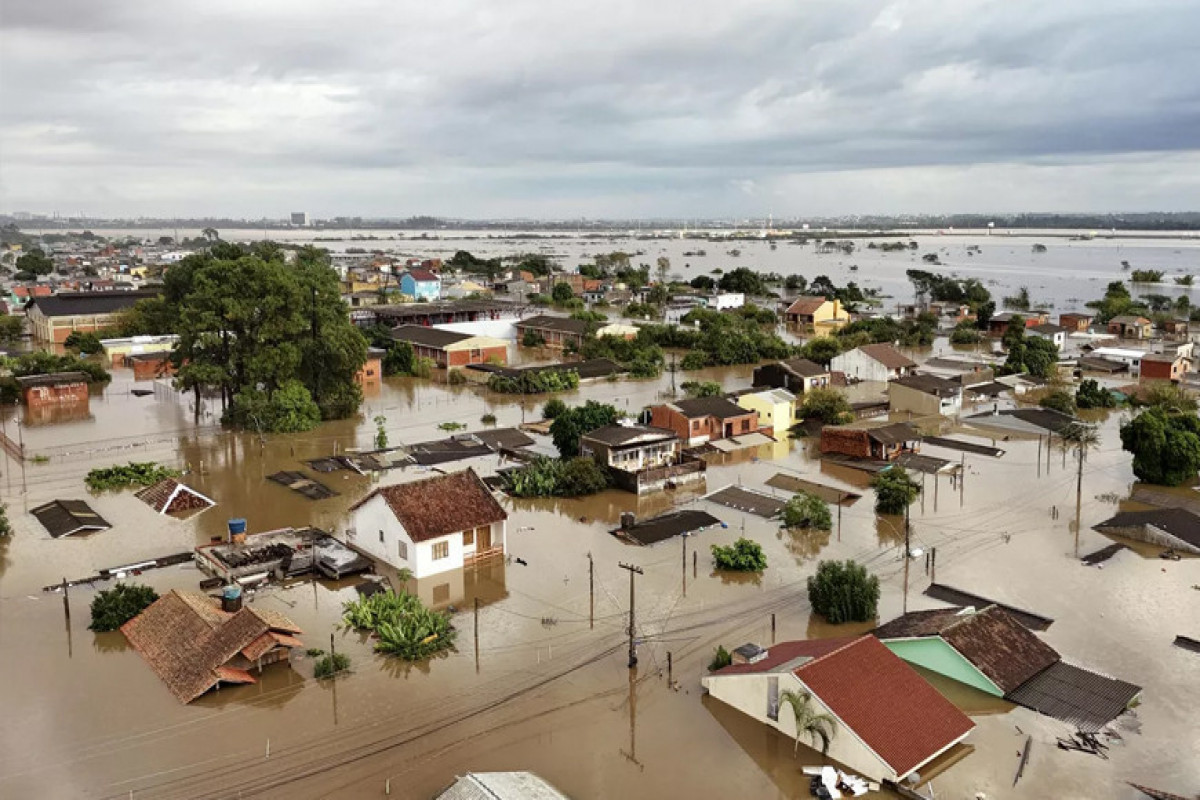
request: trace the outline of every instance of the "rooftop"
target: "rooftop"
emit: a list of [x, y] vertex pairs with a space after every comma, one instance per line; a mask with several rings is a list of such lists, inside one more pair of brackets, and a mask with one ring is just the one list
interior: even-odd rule
[[692, 510], [683, 510], [668, 513], [646, 520], [616, 529], [613, 533], [641, 545], [651, 545], [681, 535], [687, 535], [720, 524], [721, 520], [704, 511]]
[[959, 382], [946, 379], [931, 375], [910, 375], [891, 380], [889, 385], [899, 385], [922, 393], [939, 397], [953, 397], [961, 394], [962, 386]]
[[784, 368], [800, 377], [804, 377], [809, 378], [822, 376], [830, 374], [828, 369], [810, 360], [803, 358], [793, 358], [785, 360], [779, 362]]
[[785, 313], [790, 314], [810, 315], [816, 312], [822, 306], [830, 300], [823, 296], [798, 296], [787, 309]]
[[889, 369], [904, 369], [916, 367], [916, 363], [888, 344], [870, 344], [857, 348], [870, 358], [882, 364]]
[[998, 606], [989, 606], [981, 611], [958, 618], [941, 630], [939, 635], [1005, 693], [1010, 692], [1060, 660], [1058, 653]]
[[1060, 333], [1066, 333], [1068, 329], [1067, 328], [1056, 324], [1046, 323], [1032, 326], [1029, 330], [1036, 333], [1048, 335], [1052, 335]]
[[131, 307], [141, 300], [155, 297], [159, 294], [157, 290], [126, 291], [118, 290], [97, 292], [64, 292], [44, 297], [37, 297], [31, 302], [31, 306], [36, 306], [46, 317], [75, 316], [88, 316], [114, 313]]
[[1098, 530], [1152, 526], [1192, 545], [1200, 548], [1200, 516], [1184, 508], [1163, 508], [1145, 511], [1132, 511], [1122, 512], [1094, 526]]
[[568, 800], [567, 796], [562, 793], [538, 776], [528, 772], [492, 772], [490, 773], [470, 773], [457, 779], [453, 784], [437, 796], [437, 800]]
[[78, 500], [55, 500], [29, 510], [31, 514], [42, 524], [53, 538], [69, 535], [85, 531], [99, 531], [109, 529], [111, 525], [90, 508], [85, 501]]
[[739, 418], [754, 412], [743, 408], [727, 398], [721, 397], [700, 397], [681, 400], [668, 404], [689, 418], [715, 417], [719, 419]]
[[355, 510], [376, 496], [382, 496], [389, 508], [415, 543], [490, 524], [508, 518], [506, 513], [472, 468], [463, 471], [376, 489], [353, 506], [350, 510]]
[[54, 386], [90, 382], [90, 376], [83, 372], [72, 371], [15, 377], [16, 382], [22, 389], [41, 386]]
[[518, 328], [534, 328], [544, 330], [550, 330], [575, 334], [585, 334], [589, 328], [589, 322], [572, 318], [547, 315], [538, 315], [516, 322]]
[[584, 434], [581, 438], [594, 440], [612, 446], [619, 446], [636, 443], [640, 444], [674, 440], [678, 437], [672, 430], [644, 425], [631, 425], [611, 424]]
[[393, 328], [390, 333], [393, 340], [402, 341], [433, 348], [441, 348], [473, 338], [470, 334], [457, 332], [419, 325], [405, 324]]

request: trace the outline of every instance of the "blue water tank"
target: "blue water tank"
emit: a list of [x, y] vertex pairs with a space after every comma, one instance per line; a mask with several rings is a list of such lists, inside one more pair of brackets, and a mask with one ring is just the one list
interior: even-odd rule
[[230, 535], [241, 534], [245, 533], [246, 529], [246, 520], [243, 518], [234, 518], [229, 520], [228, 521], [228, 530]]
[[224, 599], [229, 600], [236, 600], [241, 596], [242, 588], [238, 585], [232, 584], [224, 587], [223, 594]]

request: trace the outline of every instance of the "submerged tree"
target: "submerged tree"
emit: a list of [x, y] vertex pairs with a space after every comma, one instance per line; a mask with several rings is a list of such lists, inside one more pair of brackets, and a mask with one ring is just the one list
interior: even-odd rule
[[807, 579], [808, 598], [813, 611], [821, 615], [832, 624], [867, 621], [875, 618], [880, 594], [879, 579], [869, 574], [865, 567], [852, 560], [840, 561], [821, 561], [816, 572]]

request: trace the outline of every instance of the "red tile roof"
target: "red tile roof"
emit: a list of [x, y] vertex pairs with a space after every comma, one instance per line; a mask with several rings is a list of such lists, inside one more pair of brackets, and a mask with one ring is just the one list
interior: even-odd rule
[[824, 305], [828, 300], [823, 296], [800, 296], [795, 299], [785, 312], [787, 314], [812, 315]]
[[420, 269], [414, 268], [408, 270], [409, 275], [417, 282], [436, 282], [439, 280], [437, 275], [430, 271], [425, 269]]
[[472, 468], [464, 471], [377, 489], [350, 508], [355, 510], [379, 494], [414, 542], [421, 542], [507, 519], [507, 514]]
[[961, 739], [974, 727], [974, 723], [875, 637], [867, 634], [792, 671], [832, 712], [901, 777]]

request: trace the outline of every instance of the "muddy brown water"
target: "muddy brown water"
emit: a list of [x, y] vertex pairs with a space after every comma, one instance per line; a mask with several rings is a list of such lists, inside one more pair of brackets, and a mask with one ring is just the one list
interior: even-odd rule
[[[316, 476], [340, 494], [314, 503], [263, 477], [341, 448], [369, 446], [375, 414], [384, 413], [392, 443], [437, 439], [441, 422], [464, 422], [474, 431], [487, 411], [503, 426], [538, 417], [541, 400], [489, 396], [480, 390], [407, 379], [391, 380], [368, 400], [361, 420], [328, 424], [307, 435], [265, 437], [193, 428], [189, 408], [166, 397], [135, 398], [120, 374], [85, 420], [22, 429], [28, 452], [49, 454], [46, 464], [4, 462], [0, 483], [17, 535], [0, 549], [0, 698], [6, 721], [0, 733], [0, 797], [375, 797], [390, 779], [393, 797], [430, 797], [464, 771], [526, 769], [540, 773], [573, 797], [804, 797], [799, 767], [821, 759], [737, 712], [701, 697], [699, 681], [716, 644], [771, 643], [771, 613], [776, 614], [776, 639], [855, 634], [871, 626], [829, 626], [808, 614], [803, 581], [821, 558], [857, 558], [882, 578], [881, 619], [892, 618], [904, 608], [903, 518], [874, 516], [871, 495], [842, 510], [840, 531], [781, 531], [773, 522], [704, 501], [699, 490], [637, 497], [614, 491], [581, 500], [507, 501], [512, 561], [418, 587], [457, 609], [458, 651], [424, 664], [409, 665], [374, 655], [364, 637], [338, 628], [341, 604], [354, 596], [353, 584], [302, 580], [260, 592], [251, 602], [284, 612], [301, 624], [308, 645], [328, 649], [330, 636], [352, 659], [353, 673], [334, 682], [317, 682], [307, 656], [265, 672], [259, 685], [219, 690], [188, 706], [180, 706], [120, 635], [87, 632], [89, 588], [71, 590], [71, 624], [65, 624], [61, 597], [40, 587], [106, 567], [188, 549], [223, 533], [227, 517], [247, 517], [251, 531], [304, 523], [344, 532], [348, 507], [372, 487], [371, 479], [343, 472]], [[974, 753], [933, 782], [938, 797], [1129, 798], [1126, 779], [1184, 793], [1200, 788], [1200, 732], [1193, 695], [1200, 684], [1200, 658], [1170, 644], [1176, 633], [1200, 633], [1200, 560], [1160, 561], [1151, 550], [1123, 551], [1099, 569], [1081, 567], [1075, 557], [1073, 464], [1056, 452], [1039, 468], [1035, 441], [1010, 439], [998, 460], [967, 454], [965, 483], [952, 489], [946, 476], [911, 509], [913, 547], [937, 548], [937, 580], [1055, 618], [1045, 638], [1070, 660], [1145, 686], [1141, 703], [1105, 759], [1055, 749], [1067, 726], [939, 679], [934, 684], [974, 717]], [[191, 469], [186, 481], [218, 501], [217, 507], [183, 521], [160, 517], [127, 492], [90, 497], [81, 481], [88, 468], [130, 460], [156, 460]], [[781, 469], [856, 491], [868, 485], [862, 472], [815, 461], [812, 444], [803, 440], [729, 454], [708, 470], [706, 491], [737, 483], [771, 492], [763, 483]], [[1110, 542], [1089, 527], [1115, 512], [1133, 481], [1112, 414], [1103, 423], [1103, 443], [1086, 461], [1080, 555]], [[673, 507], [703, 507], [728, 525], [644, 549], [626, 545], [608, 533], [624, 510], [646, 517]], [[91, 536], [52, 541], [26, 511], [55, 496], [86, 498], [115, 527]], [[756, 580], [714, 574], [708, 548], [743, 534], [763, 544], [770, 567]], [[566, 396], [568, 403], [593, 398], [636, 411], [670, 387], [666, 376], [656, 381], [601, 381]], [[625, 657], [629, 580], [619, 561], [643, 567], [636, 585], [640, 664], [631, 683]], [[194, 588], [201, 574], [186, 565], [146, 573], [139, 579], [160, 589]], [[909, 563], [909, 610], [938, 605], [920, 594], [930, 581], [919, 558]], [[1034, 735], [1034, 752], [1018, 787], [1011, 786], [1023, 735]], [[747, 384], [749, 366], [705, 372], [730, 387]], [[594, 626], [589, 621], [588, 553], [596, 565]], [[494, 471], [497, 457], [444, 465]], [[471, 606], [481, 599], [477, 667]], [[422, 469], [388, 472], [384, 482], [413, 479]], [[961, 454], [930, 447], [925, 452], [958, 461]], [[667, 652], [679, 690], [666, 686]]]

